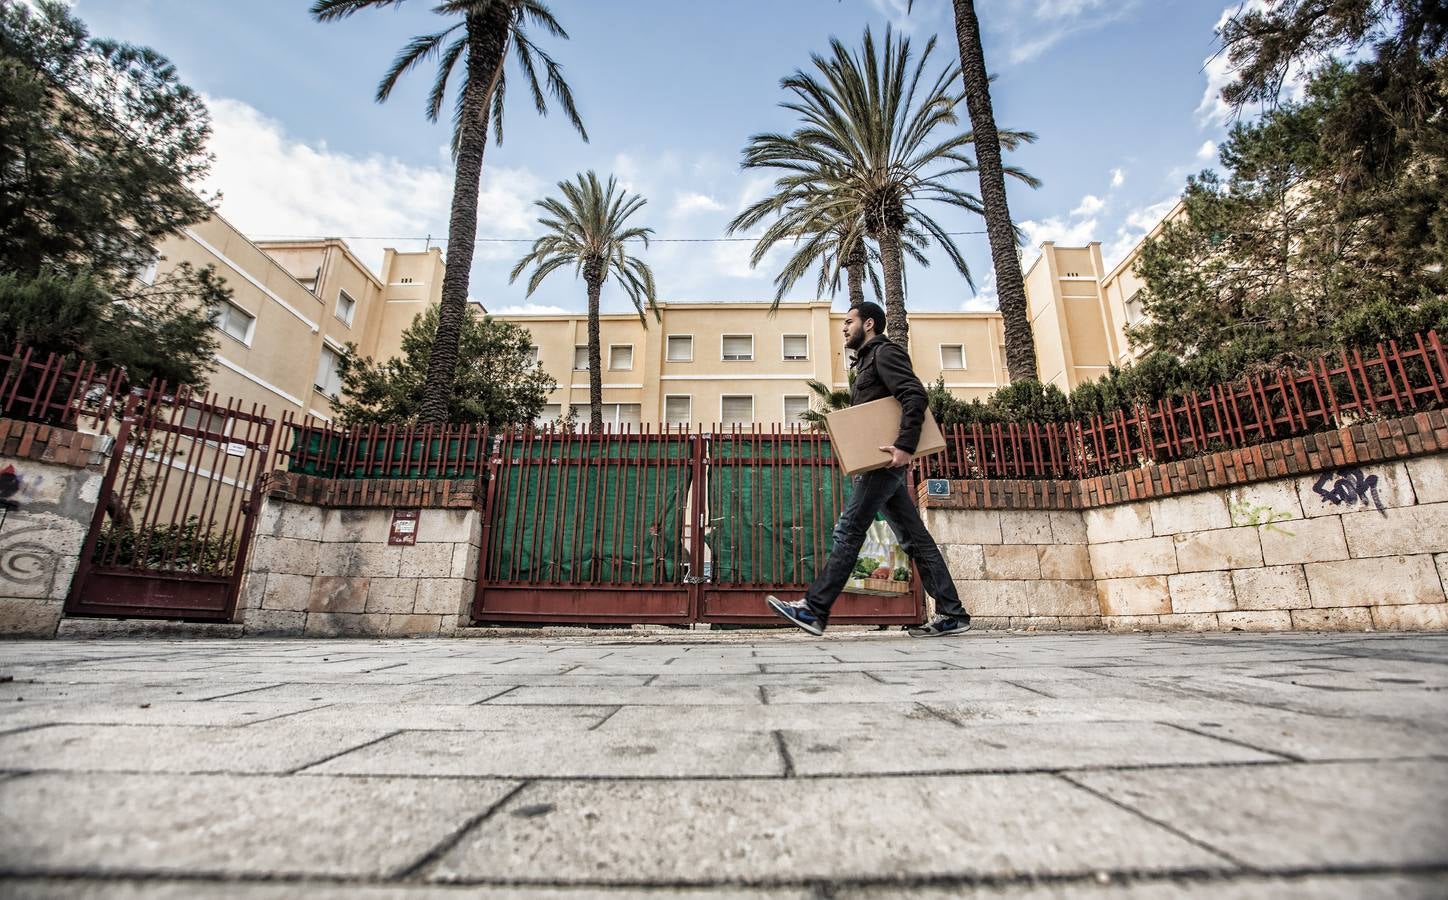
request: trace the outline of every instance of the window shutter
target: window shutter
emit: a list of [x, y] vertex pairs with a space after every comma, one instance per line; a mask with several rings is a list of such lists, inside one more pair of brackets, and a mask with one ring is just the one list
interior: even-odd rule
[[806, 335], [786, 335], [783, 340], [783, 355], [785, 360], [803, 360], [807, 358], [808, 352], [808, 341]]
[[723, 359], [728, 360], [748, 360], [753, 358], [753, 339], [751, 335], [729, 335], [723, 337]]
[[751, 424], [754, 420], [754, 398], [750, 396], [724, 396], [722, 400], [722, 424], [728, 425], [735, 424]]

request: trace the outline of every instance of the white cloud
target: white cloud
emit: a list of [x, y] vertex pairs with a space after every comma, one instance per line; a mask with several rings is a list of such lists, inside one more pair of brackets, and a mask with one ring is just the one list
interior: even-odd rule
[[[1234, 116], [1234, 109], [1222, 99], [1222, 90], [1235, 79], [1236, 75], [1225, 50], [1219, 50], [1203, 62], [1203, 71], [1207, 78], [1207, 84], [1196, 112], [1203, 127], [1220, 127], [1228, 123]], [[1220, 15], [1215, 27], [1218, 31], [1229, 21], [1240, 13], [1266, 11], [1271, 5], [1271, 0], [1241, 0], [1229, 4]], [[1282, 88], [1282, 97], [1289, 99], [1300, 99], [1305, 93], [1307, 75], [1303, 65], [1290, 66]]]
[[1119, 188], [1125, 183], [1125, 171], [1119, 167], [1111, 170], [1111, 187], [1114, 189]]
[[984, 312], [997, 310], [999, 305], [996, 274], [993, 265], [980, 284], [978, 291], [972, 296], [966, 298], [960, 305], [960, 310], [970, 312]]
[[568, 314], [574, 311], [559, 306], [542, 304], [524, 303], [507, 305], [488, 310], [489, 314], [498, 315], [553, 315]]
[[1098, 221], [1094, 217], [1076, 221], [1072, 221], [1058, 217], [1051, 217], [1040, 221], [1022, 221], [1019, 226], [1026, 232], [1026, 246], [1034, 248], [1047, 241], [1066, 246], [1082, 246], [1093, 240]]
[[1199, 148], [1196, 154], [1197, 160], [1210, 160], [1216, 155], [1217, 146], [1215, 142], [1209, 139], [1204, 142]]
[[1099, 29], [1130, 14], [1141, 5], [1141, 0], [980, 0], [977, 4], [980, 20], [984, 27], [1005, 38], [1006, 61], [1012, 64], [1028, 62], [1062, 41], [1081, 33]]
[[1103, 263], [1108, 270], [1115, 267], [1146, 234], [1157, 225], [1176, 204], [1178, 197], [1174, 196], [1158, 202], [1139, 207], [1131, 211], [1123, 222], [1117, 229], [1115, 237], [1103, 247]]
[[1091, 216], [1100, 211], [1105, 204], [1105, 201], [1094, 195], [1088, 194], [1083, 197], [1079, 205], [1069, 214], [1074, 218]]
[[[365, 263], [379, 268], [384, 246], [421, 250], [422, 241], [399, 241], [431, 234], [435, 242], [445, 240], [454, 175], [445, 150], [440, 148], [436, 165], [416, 165], [380, 155], [356, 156], [332, 150], [324, 143], [311, 145], [288, 136], [281, 124], [245, 103], [228, 98], [206, 98], [214, 128], [210, 148], [217, 158], [202, 189], [221, 192], [220, 212], [244, 233], [253, 236], [342, 236]], [[542, 182], [526, 170], [495, 168], [486, 170], [479, 201], [479, 216], [490, 237], [525, 237], [536, 231], [533, 200], [541, 195]], [[478, 258], [498, 258], [516, 256], [517, 244], [480, 244]]]
[[699, 212], [721, 212], [726, 207], [711, 197], [697, 192], [683, 192], [677, 194], [670, 212], [671, 216], [679, 218], [686, 217]]

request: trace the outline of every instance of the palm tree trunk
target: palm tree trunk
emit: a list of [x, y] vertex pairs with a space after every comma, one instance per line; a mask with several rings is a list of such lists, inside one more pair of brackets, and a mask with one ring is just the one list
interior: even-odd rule
[[585, 264], [583, 273], [588, 293], [588, 353], [590, 416], [590, 433], [601, 433], [603, 428], [602, 411], [601, 349], [600, 302], [603, 268], [599, 262], [591, 261]]
[[865, 278], [866, 256], [865, 249], [857, 242], [854, 248], [847, 253], [845, 260], [846, 277], [850, 304], [851, 309], [858, 307], [865, 299], [863, 283]]
[[909, 351], [908, 326], [904, 297], [903, 276], [903, 261], [898, 230], [887, 226], [881, 228], [878, 242], [880, 250], [883, 284], [885, 295], [885, 309], [887, 324], [886, 333], [896, 344]]
[[1007, 204], [998, 132], [990, 98], [988, 77], [980, 37], [980, 31], [973, 0], [953, 0], [957, 35], [960, 51], [966, 102], [974, 135], [980, 181], [980, 191], [996, 279], [1000, 310], [1003, 318], [1007, 363], [1011, 381], [1037, 378], [1035, 351], [1014, 227]]
[[460, 123], [445, 272], [440, 296], [438, 325], [425, 378], [418, 419], [420, 424], [441, 424], [447, 421], [450, 395], [458, 360], [458, 344], [467, 307], [468, 286], [475, 246], [481, 173], [486, 145], [492, 92], [504, 60], [508, 25], [506, 4], [495, 4], [484, 16], [468, 18], [467, 78], [463, 89], [464, 114]]

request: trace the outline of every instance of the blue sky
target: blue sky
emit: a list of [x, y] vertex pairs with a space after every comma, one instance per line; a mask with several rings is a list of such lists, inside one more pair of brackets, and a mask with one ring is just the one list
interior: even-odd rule
[[[719, 239], [729, 218], [768, 188], [769, 176], [739, 170], [740, 150], [752, 133], [792, 127], [778, 83], [837, 36], [853, 47], [865, 27], [905, 29], [919, 50], [933, 33], [942, 37], [933, 57], [941, 66], [956, 52], [949, 0], [918, 0], [907, 17], [902, 0], [552, 0], [551, 7], [572, 38], [539, 40], [563, 64], [592, 140], [583, 143], [558, 114], [537, 117], [516, 78], [505, 120], [505, 141], [487, 150], [478, 236], [514, 240], [479, 245], [470, 292], [493, 311], [583, 310], [584, 289], [568, 269], [555, 273], [529, 300], [506, 276], [537, 230], [533, 201], [555, 190], [554, 183], [589, 168], [614, 175], [650, 201], [636, 219], [664, 238]], [[411, 75], [385, 106], [372, 102], [376, 82], [409, 37], [439, 27], [428, 0], [411, 0], [325, 26], [309, 20], [306, 0], [74, 0], [74, 9], [95, 34], [148, 45], [173, 59], [185, 81], [205, 94], [213, 115], [215, 166], [207, 188], [222, 192], [221, 212], [251, 236], [342, 235], [375, 267], [385, 246], [421, 250], [424, 235], [445, 238], [452, 179], [447, 155], [448, 125], [427, 123], [421, 111], [433, 69]], [[1039, 190], [1010, 185], [1011, 212], [1029, 233], [1028, 263], [1040, 241], [1101, 241], [1110, 266], [1168, 209], [1189, 174], [1212, 164], [1227, 122], [1213, 95], [1226, 73], [1214, 56], [1214, 27], [1236, 0], [977, 0], [999, 124], [1038, 132], [1040, 141], [1010, 157], [1045, 182]], [[654, 267], [662, 300], [759, 300], [773, 296], [773, 256], [751, 271], [748, 242], [659, 242], [640, 254]], [[973, 293], [938, 250], [931, 268], [909, 270], [908, 306], [916, 310], [994, 309], [988, 245], [982, 233], [959, 237], [980, 289]], [[952, 231], [980, 231], [981, 220], [941, 209], [938, 217]], [[605, 286], [604, 311], [628, 309], [623, 293]], [[797, 284], [789, 299], [811, 299], [813, 279]]]

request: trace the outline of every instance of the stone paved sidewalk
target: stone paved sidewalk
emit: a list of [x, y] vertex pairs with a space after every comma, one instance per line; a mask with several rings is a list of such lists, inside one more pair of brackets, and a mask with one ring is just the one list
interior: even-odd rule
[[660, 895], [696, 897], [1302, 897], [1448, 897], [1448, 635], [973, 635], [929, 642], [868, 630], [818, 638], [775, 632], [622, 632], [480, 640], [115, 640], [0, 643], [0, 741], [0, 897], [550, 897]]

